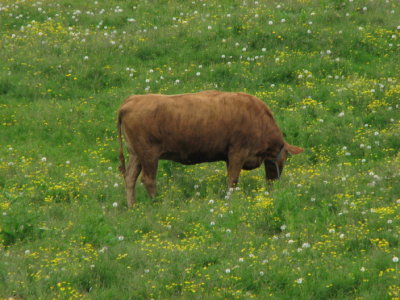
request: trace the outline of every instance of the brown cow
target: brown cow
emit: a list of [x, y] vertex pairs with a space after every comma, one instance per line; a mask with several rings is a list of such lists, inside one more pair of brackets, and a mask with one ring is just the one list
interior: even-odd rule
[[[205, 162], [226, 161], [228, 172], [228, 187], [231, 188], [237, 183], [241, 169], [249, 170], [257, 168], [264, 162], [266, 173], [266, 178], [272, 180], [280, 177], [288, 153], [295, 154], [301, 153], [303, 149], [286, 143], [268, 107], [260, 100], [253, 96], [243, 93], [211, 91], [206, 91], [192, 94], [170, 95], [159, 95], [155, 94], [141, 95], [135, 95], [128, 97], [118, 111], [118, 129], [120, 146], [119, 157], [121, 164], [120, 169], [125, 179], [128, 203], [128, 207], [132, 207], [135, 202], [134, 190], [139, 173], [143, 170], [142, 181], [150, 196], [154, 198], [156, 191], [156, 172], [159, 159], [173, 160], [187, 165]], [[130, 157], [126, 170], [121, 135], [123, 131]]]

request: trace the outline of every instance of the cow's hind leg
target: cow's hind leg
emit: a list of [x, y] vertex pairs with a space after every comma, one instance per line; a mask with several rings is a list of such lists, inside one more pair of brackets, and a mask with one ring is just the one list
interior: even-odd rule
[[127, 196], [127, 200], [128, 208], [132, 207], [136, 201], [135, 200], [135, 188], [137, 180], [142, 168], [139, 160], [137, 155], [134, 151], [130, 151], [129, 160], [129, 161], [125, 175], [125, 183]]
[[153, 159], [146, 158], [146, 160], [142, 160], [142, 164], [143, 170], [141, 179], [150, 197], [154, 198], [156, 193], [156, 177], [158, 162], [158, 158], [151, 158]]

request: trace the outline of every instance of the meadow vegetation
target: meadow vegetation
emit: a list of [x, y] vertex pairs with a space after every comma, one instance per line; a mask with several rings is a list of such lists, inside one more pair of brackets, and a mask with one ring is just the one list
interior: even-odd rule
[[[137, 1], [1, 0], [0, 10], [0, 298], [37, 299], [400, 299], [400, 17], [400, 3], [396, 0], [249, 0]], [[269, 187], [265, 181], [263, 168], [242, 173], [238, 187], [233, 191], [226, 191], [226, 172], [224, 163], [203, 164], [189, 167], [165, 161], [159, 163], [157, 198], [150, 200], [141, 184], [137, 188], [138, 203], [134, 209], [127, 211], [123, 180], [118, 172], [116, 110], [129, 94], [194, 92], [207, 89], [247, 92], [260, 98], [269, 105], [288, 142], [305, 148], [305, 152], [289, 159], [281, 179]]]

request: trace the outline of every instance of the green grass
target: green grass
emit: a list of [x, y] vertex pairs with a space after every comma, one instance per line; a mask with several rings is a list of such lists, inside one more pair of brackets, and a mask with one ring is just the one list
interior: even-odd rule
[[[395, 0], [318, 1], [314, 0], [250, 1], [88, 1], [18, 1], [4, 0], [0, 7], [0, 298], [35, 299], [311, 299], [399, 299], [400, 293], [400, 241], [400, 112], [400, 41], [399, 2]], [[129, 94], [194, 92], [208, 89], [247, 92], [260, 98], [269, 105], [288, 142], [305, 148], [305, 152], [289, 159], [282, 178], [271, 186], [266, 185], [263, 168], [242, 173], [238, 189], [228, 194], [226, 190], [226, 171], [223, 162], [188, 167], [166, 161], [159, 162], [158, 196], [151, 200], [140, 183], [137, 188], [138, 203], [134, 209], [127, 211], [122, 177], [118, 174], [116, 110]]]

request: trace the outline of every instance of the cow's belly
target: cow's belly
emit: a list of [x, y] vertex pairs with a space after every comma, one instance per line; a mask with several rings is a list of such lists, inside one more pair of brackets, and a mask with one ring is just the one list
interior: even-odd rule
[[166, 152], [166, 153], [161, 154], [160, 159], [170, 160], [187, 165], [189, 165], [201, 163], [205, 162], [226, 161], [227, 159], [227, 155], [222, 153], [212, 154], [204, 152], [195, 152], [187, 154], [184, 154], [176, 152]]
[[259, 167], [263, 161], [263, 158], [261, 157], [251, 157], [246, 160], [242, 168], [245, 170], [252, 170]]

